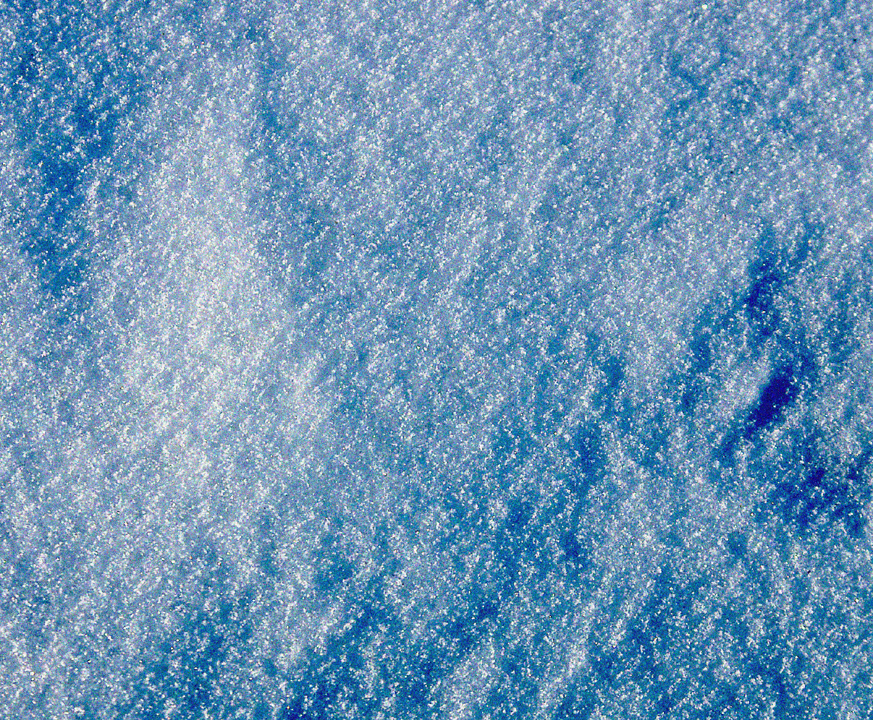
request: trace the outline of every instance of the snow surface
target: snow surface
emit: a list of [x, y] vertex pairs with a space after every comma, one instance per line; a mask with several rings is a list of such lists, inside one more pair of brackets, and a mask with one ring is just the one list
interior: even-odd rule
[[873, 293], [873, 9], [869, 2], [366, 2], [14, 0], [0, 9], [0, 718], [492, 719], [781, 718], [864, 720], [873, 716], [873, 607], [871, 542]]

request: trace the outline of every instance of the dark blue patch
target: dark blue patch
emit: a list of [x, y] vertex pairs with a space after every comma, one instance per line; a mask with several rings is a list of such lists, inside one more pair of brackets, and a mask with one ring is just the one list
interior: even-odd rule
[[584, 500], [594, 486], [598, 484], [608, 469], [606, 465], [607, 461], [599, 428], [595, 424], [578, 429], [570, 449], [571, 472], [569, 476], [570, 486], [573, 491], [579, 498]]
[[727, 548], [730, 554], [736, 558], [742, 558], [747, 553], [748, 542], [746, 537], [743, 533], [737, 532], [732, 532], [728, 534], [727, 544]]
[[[288, 680], [289, 693], [279, 714], [280, 718], [331, 718], [341, 716], [343, 705], [351, 704], [366, 717], [370, 717], [395, 690], [402, 695], [411, 710], [425, 702], [431, 685], [445, 673], [443, 666], [427, 655], [405, 657], [398, 653], [399, 620], [385, 599], [385, 584], [390, 574], [381, 570], [362, 591], [353, 591], [347, 597], [349, 622], [338, 632], [328, 637], [321, 650], [309, 649]], [[380, 671], [377, 675], [375, 689], [367, 686], [367, 656], [373, 657]]]
[[763, 261], [753, 268], [751, 275], [751, 286], [745, 300], [746, 311], [749, 323], [761, 336], [767, 337], [773, 334], [779, 327], [781, 320], [781, 316], [776, 303], [776, 299], [783, 285], [783, 277], [777, 270], [774, 264], [769, 261]]
[[760, 431], [768, 429], [781, 419], [786, 409], [792, 406], [799, 396], [800, 392], [793, 368], [789, 366], [783, 366], [777, 370], [764, 387], [754, 408], [749, 415], [746, 425], [746, 437], [750, 438]]
[[491, 119], [486, 127], [482, 128], [476, 136], [475, 157], [485, 171], [492, 174], [498, 174], [503, 167], [514, 162], [514, 147], [512, 141], [511, 126], [509, 120], [509, 109], [504, 103]]
[[[85, 282], [91, 243], [80, 213], [86, 201], [82, 173], [96, 161], [110, 156], [115, 146], [117, 127], [123, 115], [131, 123], [142, 103], [141, 61], [126, 48], [115, 47], [110, 61], [103, 49], [93, 46], [95, 18], [89, 9], [60, 8], [44, 15], [46, 23], [24, 21], [12, 49], [16, 64], [10, 80], [8, 102], [21, 153], [34, 176], [39, 178], [39, 204], [28, 208], [29, 222], [21, 238], [21, 250], [35, 262], [47, 292], [58, 298], [67, 296]], [[74, 75], [68, 68], [64, 55], [81, 63], [85, 72]], [[113, 43], [116, 30], [110, 23], [102, 25]], [[22, 18], [30, 18], [37, 7], [20, 8]]]
[[842, 527], [850, 540], [856, 540], [863, 536], [866, 525], [863, 510], [871, 495], [871, 489], [866, 478], [866, 467], [869, 461], [869, 453], [863, 454], [848, 467], [841, 466], [821, 451], [822, 439], [795, 432], [789, 436], [790, 445], [785, 449], [783, 464], [777, 472], [773, 490], [766, 505], [759, 510], [762, 519], [774, 511], [788, 527], [803, 537], [815, 536], [828, 537], [836, 527]]
[[625, 398], [625, 363], [623, 359], [614, 355], [610, 355], [602, 360], [600, 367], [602, 381], [597, 388], [592, 403], [595, 409], [601, 412], [603, 421], [619, 420], [621, 428], [625, 431], [633, 419], [629, 417], [630, 409]]
[[355, 571], [353, 565], [349, 562], [341, 545], [339, 535], [342, 525], [339, 521], [323, 535], [313, 556], [316, 571], [312, 581], [317, 593], [324, 597], [330, 597], [342, 588], [344, 584], [354, 576]]
[[560, 548], [563, 554], [565, 561], [582, 570], [590, 568], [592, 551], [588, 544], [580, 541], [576, 533], [569, 531], [565, 531], [560, 538]]

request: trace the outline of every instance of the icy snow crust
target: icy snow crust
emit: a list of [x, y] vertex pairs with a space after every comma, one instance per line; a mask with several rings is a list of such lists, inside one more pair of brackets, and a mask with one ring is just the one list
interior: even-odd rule
[[873, 715], [870, 513], [873, 435], [870, 388], [873, 230], [873, 8], [865, 2], [462, 3], [36, 2], [0, 6], [0, 621], [0, 716], [7, 718], [491, 719], [792, 718], [863, 720]]

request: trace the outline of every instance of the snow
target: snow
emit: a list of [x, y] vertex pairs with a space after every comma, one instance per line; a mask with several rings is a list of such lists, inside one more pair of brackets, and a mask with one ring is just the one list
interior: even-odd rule
[[871, 709], [871, 465], [873, 433], [869, 376], [873, 301], [870, 8], [861, 3], [464, 3], [84, 2], [68, 5], [41, 0], [0, 12], [0, 156], [0, 709], [13, 718], [554, 718], [867, 718]]

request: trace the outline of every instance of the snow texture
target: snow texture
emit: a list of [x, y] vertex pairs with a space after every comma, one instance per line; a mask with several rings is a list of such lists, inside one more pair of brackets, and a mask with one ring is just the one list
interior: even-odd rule
[[873, 472], [873, 5], [867, 0], [464, 1], [8, 0], [0, 4], [0, 713], [2, 719], [487, 719], [622, 720], [657, 718], [864, 720], [873, 716], [873, 561], [870, 525]]

